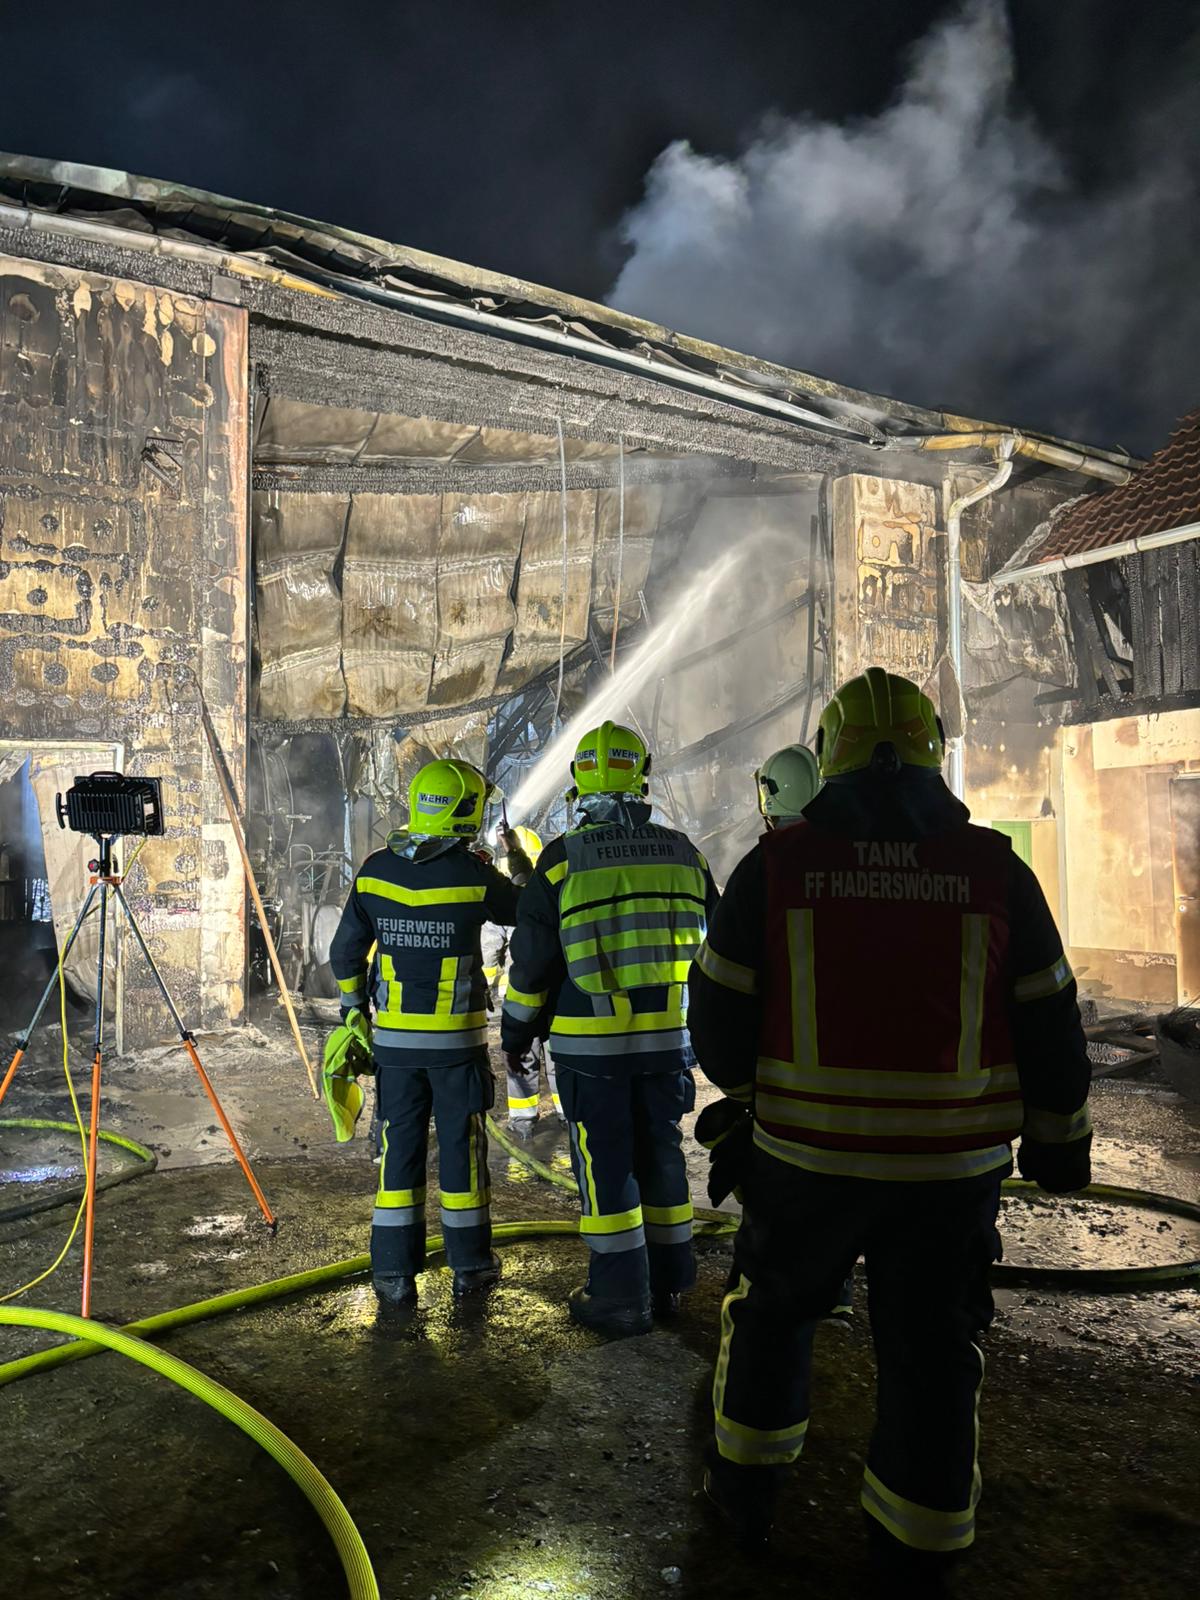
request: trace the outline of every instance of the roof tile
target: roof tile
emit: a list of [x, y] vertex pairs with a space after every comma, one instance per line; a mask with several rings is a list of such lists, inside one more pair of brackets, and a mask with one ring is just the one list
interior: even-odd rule
[[1169, 440], [1127, 484], [1079, 498], [1054, 520], [1036, 556], [1038, 562], [1122, 543], [1133, 538], [1200, 522], [1200, 408], [1185, 416]]

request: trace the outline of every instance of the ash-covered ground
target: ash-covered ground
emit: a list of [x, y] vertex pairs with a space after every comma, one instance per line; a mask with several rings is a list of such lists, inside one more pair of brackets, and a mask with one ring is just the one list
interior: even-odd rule
[[[783, 1502], [775, 1553], [750, 1572], [696, 1495], [728, 1243], [700, 1245], [700, 1282], [678, 1322], [642, 1339], [609, 1345], [570, 1324], [563, 1302], [585, 1266], [576, 1241], [544, 1239], [506, 1246], [503, 1284], [488, 1298], [455, 1305], [445, 1270], [429, 1270], [414, 1315], [383, 1317], [364, 1278], [173, 1333], [164, 1344], [235, 1390], [285, 1429], [329, 1477], [360, 1525], [387, 1600], [635, 1597], [823, 1594], [833, 1600], [865, 1592], [857, 1486], [870, 1421], [873, 1374], [862, 1285], [852, 1333], [818, 1332], [815, 1412], [807, 1448]], [[983, 1496], [976, 1558], [959, 1580], [963, 1595], [1159, 1599], [1192, 1594], [1200, 1559], [1196, 1432], [1200, 1289], [1081, 1296], [1042, 1288], [1000, 1288], [983, 1405]], [[152, 1374], [107, 1354], [0, 1388], [0, 1592], [34, 1600], [337, 1596], [345, 1587], [328, 1535], [282, 1471], [228, 1423]], [[186, 1059], [175, 1045], [139, 1053], [106, 1068], [102, 1124], [154, 1147], [160, 1170], [107, 1192], [99, 1201], [94, 1311], [114, 1323], [365, 1251], [375, 1173], [362, 1138], [338, 1147], [277, 1016], [254, 1028], [201, 1042], [202, 1054], [281, 1223], [276, 1237], [267, 1233]], [[1150, 1073], [1095, 1085], [1098, 1179], [1200, 1198], [1200, 1113]], [[1005, 1240], [1010, 1260], [1104, 1265], [1200, 1256], [1200, 1227], [1105, 1204], [1047, 1207], [1012, 1202]], [[79, 1178], [78, 1148], [66, 1136], [0, 1127], [0, 1211]], [[19, 1073], [0, 1116], [69, 1118], [57, 1029], [46, 1027]], [[47, 1265], [66, 1234], [70, 1206], [0, 1226], [0, 1293]], [[493, 1149], [496, 1219], [570, 1219], [571, 1200]], [[79, 1247], [33, 1301], [77, 1311]], [[565, 1139], [548, 1114], [530, 1148], [545, 1161], [565, 1166]], [[51, 1341], [25, 1330], [0, 1329], [0, 1360]], [[704, 1154], [693, 1147], [694, 1194], [704, 1204]], [[323, 1027], [309, 1022], [310, 1052], [318, 1058]], [[82, 1081], [87, 1040], [72, 1051]]]

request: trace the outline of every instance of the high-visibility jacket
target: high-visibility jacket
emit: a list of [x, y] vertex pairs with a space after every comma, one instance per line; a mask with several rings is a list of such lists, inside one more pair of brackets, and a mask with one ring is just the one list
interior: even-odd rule
[[1070, 969], [1039, 887], [1004, 835], [965, 824], [966, 810], [954, 802], [953, 825], [913, 839], [864, 838], [803, 822], [766, 835], [734, 873], [693, 969], [692, 1039], [705, 1073], [734, 1097], [753, 1100], [756, 1145], [778, 1159], [816, 1173], [886, 1180], [948, 1180], [1008, 1167], [1012, 1141], [1022, 1134], [1052, 1146], [1090, 1137], [1087, 1096], [1090, 1073]]
[[[480, 936], [484, 923], [513, 924], [521, 889], [457, 840], [415, 843], [405, 834], [392, 835], [388, 847], [369, 856], [356, 877], [331, 947], [331, 966], [341, 992], [343, 1012], [365, 1003], [369, 991], [374, 1010], [373, 1042], [376, 1059], [382, 1062], [462, 1061], [486, 1055], [487, 1009]], [[373, 942], [379, 943], [373, 964], [368, 957]]]
[[705, 858], [682, 833], [651, 823], [648, 805], [624, 801], [614, 819], [592, 820], [546, 847], [523, 894], [511, 945], [511, 963], [502, 1016], [503, 1048], [523, 1052], [549, 1019], [549, 1041], [560, 1067], [620, 1057], [633, 1071], [678, 1064], [689, 1050], [686, 1029], [687, 975], [718, 897]]

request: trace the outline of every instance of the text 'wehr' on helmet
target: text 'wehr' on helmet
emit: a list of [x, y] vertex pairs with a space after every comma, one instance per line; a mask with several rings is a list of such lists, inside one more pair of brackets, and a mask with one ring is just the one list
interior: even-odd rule
[[493, 788], [482, 773], [468, 763], [452, 759], [440, 759], [427, 764], [418, 771], [409, 786], [409, 832], [418, 836], [475, 838], [482, 829], [485, 806]]
[[624, 726], [608, 721], [583, 736], [578, 745], [571, 767], [575, 795], [579, 796], [617, 794], [640, 796], [646, 794], [648, 787], [646, 780], [650, 771], [651, 759], [644, 742], [636, 732]]

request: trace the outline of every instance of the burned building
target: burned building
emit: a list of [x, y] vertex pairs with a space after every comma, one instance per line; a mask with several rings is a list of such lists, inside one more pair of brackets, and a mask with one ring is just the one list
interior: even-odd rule
[[[657, 798], [726, 873], [755, 834], [751, 771], [775, 745], [812, 736], [824, 695], [841, 678], [877, 661], [931, 686], [952, 736], [952, 768], [978, 818], [1007, 829], [1042, 879], [1086, 984], [1119, 998], [1169, 1005], [1195, 973], [1194, 773], [1200, 766], [1195, 543], [1163, 556], [1126, 549], [1176, 459], [1142, 470], [1129, 456], [904, 404], [723, 350], [572, 297], [325, 225], [124, 174], [5, 156], [0, 162], [0, 823], [10, 950], [28, 948], [30, 923], [69, 925], [85, 887], [87, 844], [53, 825], [52, 796], [77, 771], [112, 768], [163, 776], [169, 831], [145, 844], [130, 892], [186, 1006], [208, 1028], [242, 1021], [257, 963], [243, 875], [200, 722], [207, 705], [247, 817], [252, 857], [291, 979], [318, 998], [331, 924], [354, 860], [384, 837], [418, 759], [455, 750], [486, 766], [535, 826], [559, 818], [566, 772], [543, 760], [561, 727], [598, 706], [637, 720], [656, 752]], [[122, 1038], [136, 1042], [159, 1028], [141, 973], [130, 962], [117, 1009]], [[1107, 553], [1104, 565], [1072, 570], [1079, 550]], [[89, 982], [84, 945], [75, 981]]]

